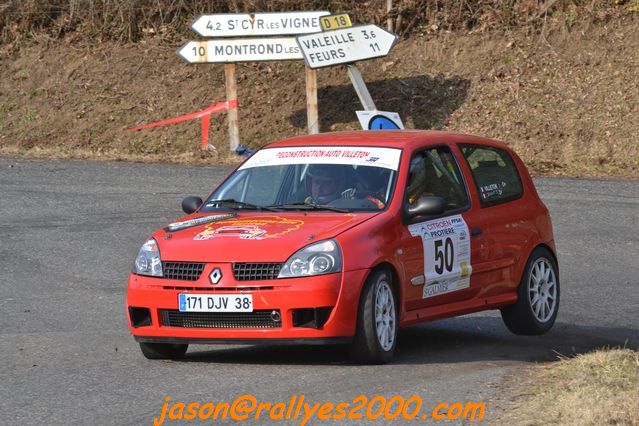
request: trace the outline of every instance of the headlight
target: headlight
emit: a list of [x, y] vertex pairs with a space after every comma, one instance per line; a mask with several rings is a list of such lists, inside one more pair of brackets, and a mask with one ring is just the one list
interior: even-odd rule
[[146, 241], [139, 251], [135, 261], [134, 269], [134, 273], [142, 275], [161, 277], [163, 276], [162, 265], [157, 242], [153, 239]]
[[284, 265], [279, 273], [278, 278], [285, 278], [311, 276], [331, 273], [340, 272], [342, 267], [342, 261], [341, 252], [336, 241], [332, 240], [325, 240], [310, 245], [298, 251], [289, 258]]

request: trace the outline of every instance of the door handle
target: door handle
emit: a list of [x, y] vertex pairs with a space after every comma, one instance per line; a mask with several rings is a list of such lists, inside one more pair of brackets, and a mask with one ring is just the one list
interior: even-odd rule
[[483, 232], [481, 228], [477, 227], [471, 227], [470, 231], [470, 235], [473, 236], [478, 236], [482, 234]]

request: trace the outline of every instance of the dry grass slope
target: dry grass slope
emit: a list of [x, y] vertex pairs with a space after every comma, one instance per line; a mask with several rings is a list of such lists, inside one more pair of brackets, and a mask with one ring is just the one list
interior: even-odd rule
[[626, 425], [639, 425], [639, 353], [629, 349], [598, 350], [592, 353], [580, 355], [571, 359], [563, 359], [558, 363], [550, 365], [543, 371], [534, 377], [534, 382], [524, 392], [532, 397], [520, 403], [503, 424], [530, 425], [565, 425], [569, 426]]
[[186, 23], [201, 13], [264, 12], [294, 10], [329, 10], [336, 13], [349, 12], [355, 22], [384, 23], [391, 18], [398, 35], [407, 36], [426, 24], [433, 30], [471, 30], [496, 29], [500, 30], [527, 27], [541, 27], [544, 18], [558, 14], [567, 14], [570, 19], [576, 21], [579, 15], [589, 14], [599, 19], [636, 7], [637, 0], [551, 0], [547, 1], [523, 0], [393, 0], [393, 7], [388, 13], [386, 0], [202, 0], [178, 1], [146, 0], [0, 0], [0, 44], [40, 36], [57, 39], [70, 35], [97, 40], [137, 41], [149, 34], [157, 34], [166, 37], [178, 35], [182, 37], [190, 34]]
[[[379, 109], [399, 111], [407, 128], [444, 129], [498, 138], [513, 146], [535, 173], [586, 176], [639, 177], [639, 85], [639, 0], [611, 1], [454, 0], [450, 1], [394, 0], [395, 8], [387, 16], [384, 1], [319, 1], [305, 2], [306, 8], [350, 12], [355, 22], [383, 22], [390, 15], [403, 39], [388, 57], [358, 63]], [[213, 118], [210, 137], [218, 151], [199, 151], [199, 126], [196, 122], [132, 133], [122, 129], [196, 111], [225, 98], [223, 68], [218, 65], [189, 65], [173, 53], [185, 41], [192, 38], [187, 23], [202, 11], [287, 10], [303, 8], [299, 0], [206, 2], [198, 0], [191, 2], [79, 0], [34, 1], [0, 0], [0, 113], [0, 154], [199, 163], [237, 161], [228, 151], [227, 126], [224, 113]], [[238, 63], [238, 81], [241, 142], [255, 149], [272, 140], [306, 133], [303, 62]], [[335, 67], [319, 71], [319, 104], [321, 131], [359, 129], [354, 111], [361, 108], [343, 68]]]

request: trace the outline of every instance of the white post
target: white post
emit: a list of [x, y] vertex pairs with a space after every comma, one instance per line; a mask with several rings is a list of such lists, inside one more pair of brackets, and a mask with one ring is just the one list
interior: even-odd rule
[[[238, 114], [238, 107], [228, 109], [229, 134], [230, 142], [230, 150], [233, 151], [239, 146], [239, 137]], [[226, 95], [227, 101], [237, 100], [237, 91], [235, 71], [235, 64], [231, 63], [229, 64], [225, 64], [225, 77]]]
[[354, 65], [347, 65], [347, 69], [349, 77], [358, 96], [363, 107], [367, 111], [373, 111], [377, 109], [360, 72], [358, 68]]
[[308, 134], [315, 134], [319, 133], [319, 120], [318, 109], [317, 86], [317, 71], [308, 67], [305, 67], [306, 85], [307, 111]]

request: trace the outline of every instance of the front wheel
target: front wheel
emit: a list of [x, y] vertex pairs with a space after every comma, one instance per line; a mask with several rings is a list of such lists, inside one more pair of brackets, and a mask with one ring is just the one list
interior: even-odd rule
[[153, 343], [149, 343], [139, 342], [140, 348], [144, 356], [148, 359], [170, 359], [174, 360], [183, 358], [188, 348], [188, 344]]
[[539, 247], [531, 253], [518, 288], [518, 301], [513, 305], [501, 309], [502, 319], [511, 332], [521, 335], [540, 335], [548, 331], [553, 326], [558, 312], [560, 291], [558, 269], [552, 253], [547, 248]]
[[359, 362], [376, 364], [389, 362], [392, 358], [396, 347], [398, 324], [397, 306], [393, 291], [391, 274], [385, 270], [376, 270], [367, 279], [361, 294], [358, 312], [356, 335], [350, 347], [351, 358]]

